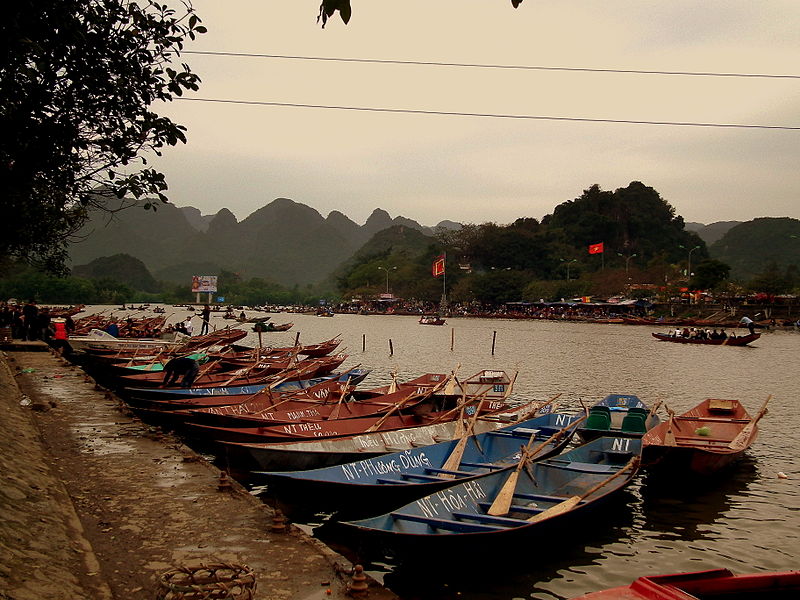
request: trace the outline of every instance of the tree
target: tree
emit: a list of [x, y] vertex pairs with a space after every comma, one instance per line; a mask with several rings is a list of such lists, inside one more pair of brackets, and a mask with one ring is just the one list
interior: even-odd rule
[[[350, 4], [350, 0], [321, 0], [317, 21], [321, 23], [321, 27], [324, 28], [329, 18], [333, 16], [338, 11], [342, 20], [346, 25], [351, 18], [352, 12]], [[521, 4], [523, 0], [511, 0], [512, 7], [516, 8]]]
[[[89, 209], [102, 209], [109, 197], [141, 199], [149, 196], [166, 203], [167, 182], [160, 172], [147, 166], [146, 154], [185, 141], [185, 128], [152, 111], [153, 103], [170, 101], [185, 90], [198, 90], [199, 77], [185, 64], [173, 68], [186, 40], [206, 31], [189, 3], [181, 13], [151, 0], [20, 0], [7, 6], [0, 24], [0, 148], [0, 187], [5, 209], [0, 238], [0, 253], [40, 264], [52, 272], [63, 272], [66, 255], [65, 242], [85, 222]], [[144, 208], [156, 208], [151, 201]]]
[[708, 259], [699, 263], [694, 270], [694, 275], [690, 281], [690, 285], [691, 289], [710, 290], [714, 289], [728, 279], [730, 272], [730, 266], [720, 261], [712, 259]]

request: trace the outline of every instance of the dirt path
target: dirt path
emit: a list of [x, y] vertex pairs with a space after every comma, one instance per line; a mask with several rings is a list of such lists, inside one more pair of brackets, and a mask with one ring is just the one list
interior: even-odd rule
[[[28, 600], [61, 599], [154, 599], [159, 575], [171, 567], [222, 562], [248, 565], [257, 574], [257, 599], [314, 599], [347, 597], [351, 564], [293, 526], [285, 533], [271, 532], [273, 511], [236, 484], [231, 491], [219, 491], [219, 471], [180, 442], [128, 414], [118, 400], [84, 379], [84, 373], [46, 352], [9, 353], [8, 363], [0, 358], [0, 402], [6, 433], [0, 441], [0, 464], [6, 481], [0, 490], [0, 599]], [[368, 597], [372, 600], [396, 597], [372, 582]]]

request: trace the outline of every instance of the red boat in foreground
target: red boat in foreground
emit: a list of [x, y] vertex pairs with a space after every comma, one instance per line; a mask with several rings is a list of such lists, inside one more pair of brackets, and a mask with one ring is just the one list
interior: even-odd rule
[[768, 397], [758, 414], [752, 418], [738, 400], [707, 399], [692, 409], [680, 415], [671, 414], [669, 419], [647, 432], [642, 439], [643, 447], [642, 461], [645, 466], [671, 470], [682, 475], [690, 474], [710, 475], [726, 467], [739, 458], [754, 442], [758, 434], [757, 423], [766, 412]]
[[629, 585], [591, 593], [572, 599], [576, 600], [704, 600], [708, 599], [763, 600], [787, 600], [800, 597], [800, 571], [773, 572], [739, 575], [735, 575], [727, 569], [715, 569], [706, 571], [645, 577], [639, 578]]

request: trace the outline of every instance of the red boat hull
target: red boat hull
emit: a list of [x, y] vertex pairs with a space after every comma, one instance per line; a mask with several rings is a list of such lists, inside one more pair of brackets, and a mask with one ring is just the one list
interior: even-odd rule
[[781, 600], [800, 597], [800, 571], [773, 572], [739, 575], [733, 575], [728, 569], [715, 569], [706, 571], [646, 577], [641, 577], [629, 585], [591, 593], [572, 599], [576, 600], [687, 600], [734, 597], [738, 600]]

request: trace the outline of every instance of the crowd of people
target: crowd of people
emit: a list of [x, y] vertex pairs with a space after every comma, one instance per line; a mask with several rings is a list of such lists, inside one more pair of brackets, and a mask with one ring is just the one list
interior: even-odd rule
[[[53, 325], [53, 315], [48, 307], [40, 308], [34, 300], [30, 300], [23, 305], [5, 303], [0, 303], [0, 328], [10, 328], [12, 338], [27, 341], [41, 340], [48, 341], [52, 339], [55, 333]], [[65, 327], [68, 333], [74, 330], [74, 322], [68, 314], [64, 319]]]
[[716, 328], [710, 330], [706, 328], [685, 327], [683, 328], [676, 328], [668, 333], [673, 337], [680, 337], [690, 339], [709, 339], [713, 340], [718, 339], [727, 339], [728, 337], [735, 338], [736, 336], [735, 332], [732, 332], [730, 336], [726, 333], [724, 329], [717, 330]]

